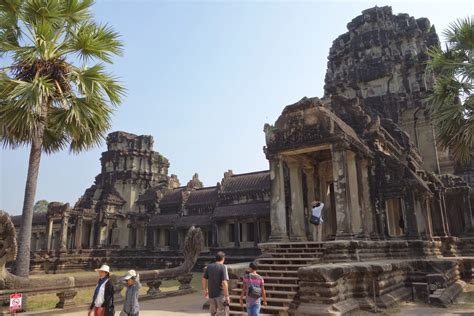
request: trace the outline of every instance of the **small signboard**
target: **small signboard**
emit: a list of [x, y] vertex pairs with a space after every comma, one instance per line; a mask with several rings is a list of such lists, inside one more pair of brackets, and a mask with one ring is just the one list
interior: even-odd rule
[[22, 294], [18, 293], [14, 294], [11, 294], [10, 297], [10, 303], [9, 310], [12, 311], [16, 311], [21, 310], [22, 306]]

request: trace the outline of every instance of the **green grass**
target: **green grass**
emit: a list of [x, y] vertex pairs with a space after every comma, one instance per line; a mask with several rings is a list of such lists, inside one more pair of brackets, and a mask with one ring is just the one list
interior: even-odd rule
[[[47, 294], [42, 294], [28, 297], [28, 311], [32, 311], [53, 309], [59, 300], [55, 293], [51, 293]], [[77, 305], [84, 305], [90, 303], [93, 293], [94, 287], [90, 287], [86, 288], [78, 289], [78, 293], [74, 299]], [[179, 284], [178, 280], [168, 280], [161, 283], [160, 290], [163, 292], [169, 292], [178, 290]], [[199, 291], [202, 291], [201, 284], [202, 273], [193, 273], [193, 278], [191, 284], [193, 288]], [[88, 272], [84, 271], [84, 272], [51, 275], [51, 278], [61, 278], [65, 276], [92, 275], [96, 275], [96, 272]], [[140, 295], [146, 295], [148, 288], [145, 281], [140, 290]], [[114, 274], [120, 275], [124, 275], [127, 271], [118, 271]], [[30, 278], [37, 278], [44, 277], [44, 275], [35, 275]], [[122, 295], [125, 295], [125, 287], [122, 291]]]

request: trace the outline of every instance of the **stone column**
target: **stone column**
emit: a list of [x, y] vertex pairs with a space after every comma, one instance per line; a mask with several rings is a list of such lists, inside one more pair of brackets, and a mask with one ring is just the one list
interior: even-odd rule
[[241, 223], [237, 222], [235, 222], [234, 227], [234, 244], [236, 248], [240, 248], [240, 227]]
[[304, 208], [303, 195], [302, 176], [302, 172], [300, 163], [292, 161], [288, 163], [290, 180], [291, 200], [291, 206], [290, 229], [290, 240], [295, 241], [306, 241]]
[[53, 226], [54, 222], [52, 218], [48, 218], [47, 235], [47, 247], [46, 247], [48, 252], [51, 251], [52, 247], [52, 238]]
[[255, 218], [254, 225], [254, 246], [257, 247], [259, 242], [260, 242], [260, 222], [256, 219]]
[[[306, 166], [302, 169], [306, 177], [307, 199], [307, 210], [308, 214], [305, 214], [305, 228], [307, 231], [307, 237], [313, 238], [313, 233], [315, 226], [309, 224], [309, 219], [311, 215], [311, 211], [312, 207], [311, 203], [316, 199], [315, 190], [315, 173], [314, 175], [315, 168], [311, 166]], [[325, 220], [323, 217], [323, 221]], [[318, 197], [320, 199], [322, 198]]]
[[360, 211], [360, 215], [362, 224], [362, 228], [361, 237], [368, 238], [373, 231], [371, 225], [373, 222], [371, 215], [368, 208], [370, 203], [368, 195], [368, 187], [367, 182], [368, 168], [367, 161], [363, 160], [362, 157], [357, 156], [356, 159], [357, 184], [358, 190], [358, 195]]
[[69, 215], [67, 214], [63, 214], [61, 223], [60, 238], [60, 242], [59, 251], [62, 252], [66, 252], [67, 250], [67, 243], [68, 227]]
[[332, 159], [333, 173], [334, 189], [336, 217], [336, 239], [351, 239], [353, 236], [351, 221], [351, 213], [350, 192], [347, 163], [347, 155], [346, 148], [332, 147]]
[[274, 242], [288, 241], [286, 210], [285, 196], [284, 179], [283, 166], [284, 162], [280, 159], [272, 159], [270, 162], [271, 193], [271, 199], [270, 203], [271, 207], [270, 215], [271, 223], [271, 231], [269, 241]]
[[405, 193], [404, 203], [405, 215], [405, 229], [406, 237], [412, 239], [419, 239], [420, 237], [418, 229], [416, 214], [415, 205], [415, 200], [414, 196], [415, 192], [409, 189]]
[[218, 228], [218, 227], [217, 223], [213, 223], [212, 226], [212, 247], [219, 247]]
[[361, 215], [360, 199], [358, 177], [357, 164], [356, 154], [350, 150], [346, 150], [348, 180], [349, 188], [351, 219], [351, 230], [355, 237], [361, 237], [362, 230]]
[[472, 231], [474, 225], [472, 213], [472, 208], [470, 200], [469, 191], [467, 188], [466, 192], [463, 192], [463, 202], [464, 210], [465, 226], [465, 231], [468, 232]]
[[82, 241], [83, 223], [83, 217], [81, 216], [77, 218], [75, 230], [75, 249], [77, 250], [81, 250], [82, 248]]

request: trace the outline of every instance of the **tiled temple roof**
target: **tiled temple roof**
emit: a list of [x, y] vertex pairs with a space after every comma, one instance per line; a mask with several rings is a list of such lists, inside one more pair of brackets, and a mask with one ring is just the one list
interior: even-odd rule
[[211, 225], [211, 219], [209, 215], [198, 215], [194, 216], [183, 216], [178, 219], [176, 226], [179, 228], [187, 227], [196, 226], [196, 227], [209, 226]]
[[[38, 225], [46, 225], [47, 223], [47, 214], [45, 213], [35, 213], [33, 216], [33, 226]], [[17, 215], [15, 216], [11, 216], [11, 219], [14, 225], [15, 226], [19, 226], [21, 225], [21, 221], [22, 215]]]
[[233, 175], [224, 178], [222, 182], [221, 189], [219, 193], [226, 194], [231, 194], [248, 192], [263, 191], [269, 191], [271, 186], [270, 173], [267, 169], [266, 171], [261, 171], [249, 173]]
[[107, 204], [120, 205], [124, 205], [126, 202], [113, 186], [107, 186], [103, 191], [101, 195], [100, 200], [106, 202]]
[[165, 214], [163, 215], [156, 215], [152, 216], [149, 225], [152, 226], [174, 226], [176, 223], [178, 219], [178, 214]]
[[270, 212], [270, 202], [269, 201], [265, 202], [258, 202], [242, 204], [226, 205], [222, 206], [218, 206], [214, 211], [213, 218], [217, 219], [236, 218], [240, 218], [244, 217], [249, 218], [254, 218], [258, 217], [269, 216]]
[[204, 206], [209, 205], [214, 205], [217, 203], [218, 197], [217, 191], [217, 187], [213, 186], [215, 187], [208, 187], [191, 191], [191, 192], [186, 202], [186, 207]]

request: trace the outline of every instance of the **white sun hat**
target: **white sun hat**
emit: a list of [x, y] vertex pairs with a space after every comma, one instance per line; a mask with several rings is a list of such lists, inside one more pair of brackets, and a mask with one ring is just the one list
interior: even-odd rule
[[129, 270], [126, 275], [125, 275], [123, 279], [126, 280], [131, 279], [129, 278], [134, 278], [138, 275], [137, 274], [135, 270]]
[[106, 272], [110, 274], [110, 268], [109, 266], [104, 264], [105, 265], [102, 265], [99, 269], [95, 269], [96, 272], [102, 271]]

